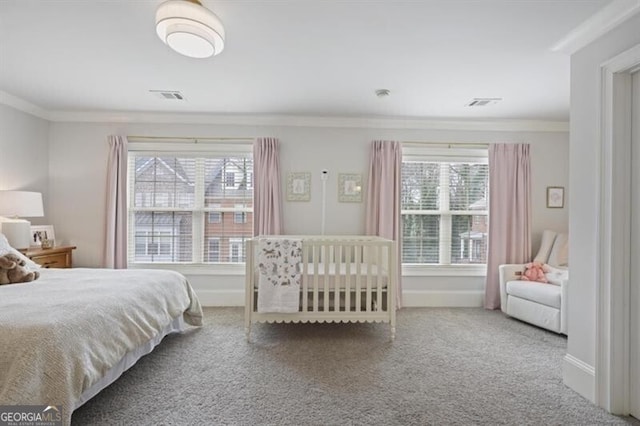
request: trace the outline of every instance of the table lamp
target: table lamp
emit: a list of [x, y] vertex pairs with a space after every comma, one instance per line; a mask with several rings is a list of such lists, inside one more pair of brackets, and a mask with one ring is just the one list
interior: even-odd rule
[[29, 248], [31, 240], [31, 223], [21, 218], [28, 217], [40, 217], [44, 216], [43, 209], [42, 194], [38, 192], [20, 191], [6, 191], [0, 191], [0, 217], [0, 230], [6, 237], [10, 245], [17, 249], [22, 249]]

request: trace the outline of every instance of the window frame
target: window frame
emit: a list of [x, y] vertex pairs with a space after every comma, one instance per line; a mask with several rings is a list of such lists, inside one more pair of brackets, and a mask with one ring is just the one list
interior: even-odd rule
[[[439, 210], [431, 210], [401, 209], [401, 222], [404, 214], [426, 214], [437, 215], [445, 219], [440, 221], [439, 244], [439, 258], [441, 263], [436, 264], [420, 263], [406, 263], [401, 260], [402, 276], [486, 276], [486, 264], [451, 264], [451, 241], [447, 242], [443, 235], [450, 235], [454, 215], [486, 216], [488, 224], [489, 210], [449, 210], [449, 204], [448, 175], [442, 170], [449, 168], [440, 165], [440, 183], [446, 182], [446, 190], [439, 190]], [[404, 143], [402, 164], [408, 161], [422, 162], [453, 163], [471, 163], [488, 164], [488, 146], [478, 144], [471, 147], [464, 146], [420, 143]], [[487, 193], [490, 185], [487, 182]]]
[[[208, 244], [208, 239], [219, 236], [205, 236], [205, 228], [208, 222], [210, 213], [218, 213], [222, 222], [222, 211], [228, 211], [235, 212], [235, 208], [223, 208], [219, 206], [205, 207], [204, 158], [248, 158], [253, 160], [253, 141], [239, 139], [234, 142], [209, 140], [205, 141], [184, 140], [148, 141], [129, 138], [128, 151], [128, 166], [131, 171], [130, 161], [137, 155], [142, 156], [174, 157], [183, 158], [192, 157], [200, 160], [201, 164], [196, 165], [197, 180], [201, 180], [200, 187], [196, 189], [194, 208], [175, 207], [169, 208], [150, 207], [136, 208], [134, 203], [133, 176], [128, 172], [127, 193], [127, 211], [129, 223], [134, 220], [136, 211], [173, 212], [192, 212], [192, 262], [135, 262], [135, 253], [131, 251], [135, 246], [135, 240], [131, 240], [134, 236], [135, 228], [129, 225], [127, 232], [127, 243], [128, 247], [127, 260], [129, 268], [170, 269], [191, 275], [243, 275], [245, 266], [244, 262], [234, 263], [212, 263], [205, 261], [204, 244]], [[253, 213], [253, 206], [242, 208], [245, 219], [248, 213]], [[226, 187], [226, 175], [222, 186]], [[253, 192], [253, 187], [246, 187], [249, 191]], [[222, 250], [222, 240], [219, 248]]]

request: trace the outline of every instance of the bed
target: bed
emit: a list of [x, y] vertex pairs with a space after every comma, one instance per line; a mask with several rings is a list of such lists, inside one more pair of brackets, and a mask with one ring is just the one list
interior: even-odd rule
[[[295, 322], [381, 322], [389, 324], [391, 340], [395, 337], [396, 285], [397, 278], [396, 247], [394, 241], [372, 236], [259, 236], [246, 241], [245, 323], [246, 339], [250, 340], [251, 326], [256, 323]], [[295, 244], [296, 259], [284, 261], [288, 268], [295, 263], [295, 285], [291, 286], [287, 277], [275, 278], [272, 285], [278, 287], [275, 281], [284, 279], [289, 301], [293, 303], [290, 310], [260, 309], [260, 300], [266, 290], [273, 287], [262, 282], [275, 266], [271, 265], [265, 266], [264, 254], [273, 252], [272, 243], [278, 245], [278, 241], [285, 242], [288, 251], [290, 244]]]
[[197, 326], [202, 325], [202, 309], [194, 292], [184, 276], [173, 271], [155, 270], [78, 269], [40, 269], [41, 277], [34, 282], [0, 286], [0, 400], [0, 405], [61, 405], [63, 424], [69, 424], [72, 412], [115, 380], [141, 357], [150, 352], [166, 334], [183, 331], [188, 325]]

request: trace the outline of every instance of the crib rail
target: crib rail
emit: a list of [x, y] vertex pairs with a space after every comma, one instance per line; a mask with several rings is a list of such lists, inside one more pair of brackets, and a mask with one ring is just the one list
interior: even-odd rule
[[257, 312], [258, 285], [258, 275], [256, 266], [258, 238], [246, 240], [246, 277], [245, 332], [249, 340], [252, 323], [261, 322], [384, 322], [390, 324], [392, 340], [395, 335], [395, 325], [396, 251], [394, 242], [379, 237], [363, 236], [281, 236], [277, 238], [297, 238], [302, 240], [302, 254], [299, 311], [292, 313], [269, 313]]

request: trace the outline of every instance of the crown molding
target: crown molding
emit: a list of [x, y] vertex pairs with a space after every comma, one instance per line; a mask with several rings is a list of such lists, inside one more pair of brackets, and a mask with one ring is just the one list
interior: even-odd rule
[[139, 123], [203, 124], [224, 125], [261, 126], [316, 127], [351, 128], [396, 129], [441, 130], [504, 131], [559, 132], [569, 132], [569, 123], [565, 121], [526, 120], [506, 119], [479, 120], [475, 119], [445, 119], [370, 117], [297, 116], [293, 115], [255, 115], [195, 114], [139, 112], [112, 112], [52, 111], [48, 114], [51, 121], [60, 122]]
[[0, 103], [11, 107], [15, 109], [29, 114], [45, 120], [50, 120], [49, 113], [48, 111], [40, 107], [8, 93], [4, 91], [0, 90]]
[[567, 121], [526, 120], [522, 119], [439, 119], [417, 118], [376, 117], [299, 116], [291, 115], [197, 114], [150, 112], [86, 111], [64, 111], [46, 110], [0, 90], [0, 103], [52, 122], [95, 123], [125, 123], [138, 124], [143, 123], [166, 124], [193, 124], [259, 126], [315, 127], [424, 130], [490, 131], [519, 132], [569, 132], [569, 125]]
[[551, 51], [559, 52], [571, 55], [589, 44], [633, 16], [640, 11], [640, 0], [614, 0], [570, 32], [551, 47]]

